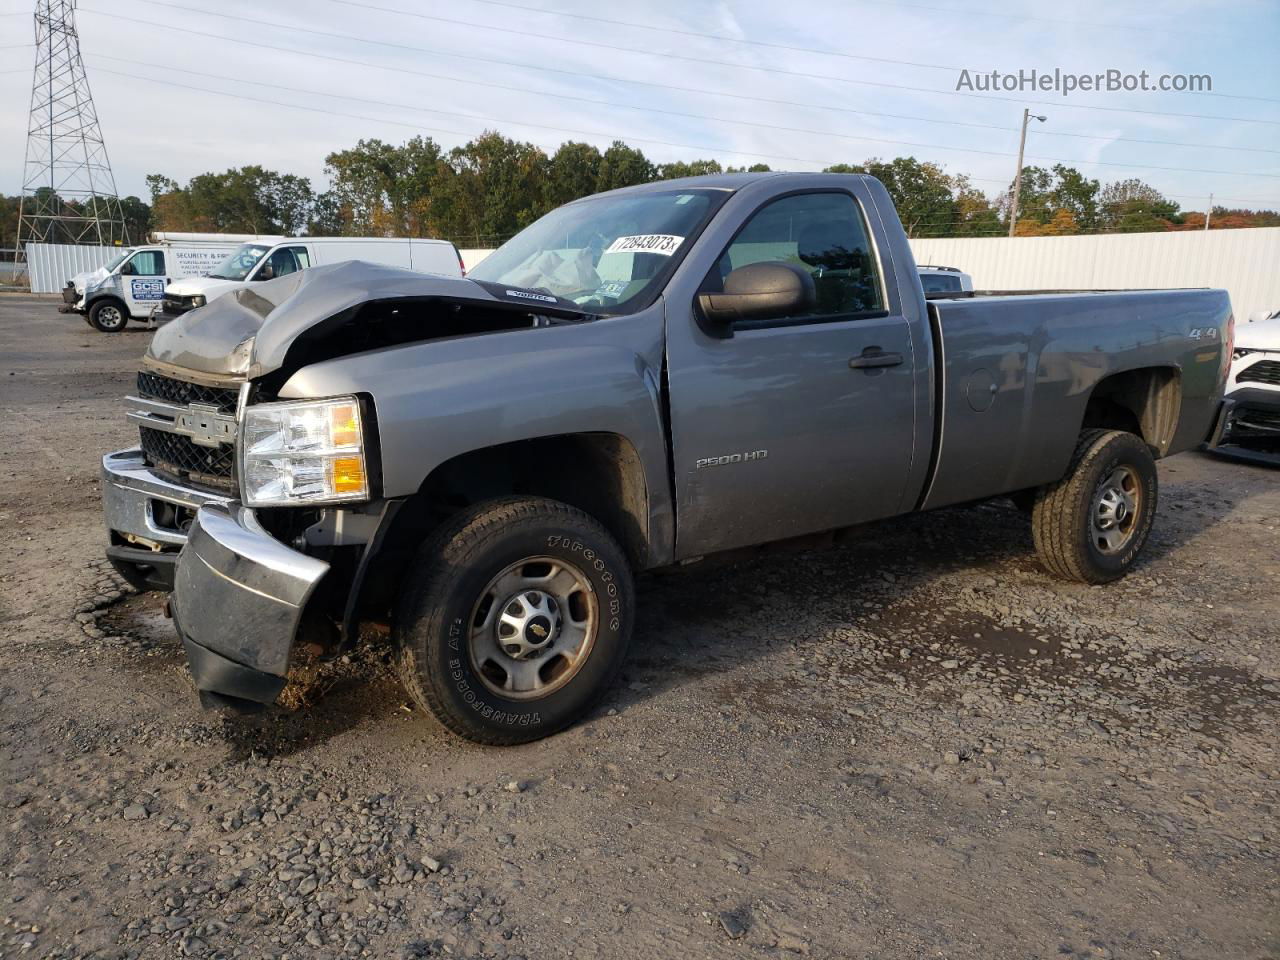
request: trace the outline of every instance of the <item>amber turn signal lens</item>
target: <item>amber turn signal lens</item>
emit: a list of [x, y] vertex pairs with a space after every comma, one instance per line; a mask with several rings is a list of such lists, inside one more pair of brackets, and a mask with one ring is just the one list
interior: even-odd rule
[[361, 438], [360, 434], [359, 417], [357, 405], [352, 403], [334, 405], [329, 407], [330, 423], [330, 441], [333, 448], [339, 448], [358, 447]]
[[342, 457], [333, 459], [331, 463], [332, 478], [331, 487], [332, 492], [336, 494], [363, 493], [366, 489], [366, 479], [363, 461], [362, 457]]

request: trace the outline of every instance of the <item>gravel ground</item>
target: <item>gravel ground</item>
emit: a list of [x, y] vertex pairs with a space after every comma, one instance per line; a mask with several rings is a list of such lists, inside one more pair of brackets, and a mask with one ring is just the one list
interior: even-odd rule
[[55, 311], [55, 300], [0, 295], [0, 474], [7, 488], [0, 512], [12, 544], [0, 560], [0, 761], [4, 832], [0, 848], [0, 957], [347, 957], [601, 958], [868, 957], [1278, 958], [1280, 951], [1276, 851], [1280, 472], [1188, 453], [1161, 464], [1162, 506], [1146, 556], [1121, 584], [1095, 589], [1053, 580], [1035, 563], [1026, 520], [1004, 501], [877, 524], [834, 550], [769, 556], [642, 578], [634, 653], [619, 688], [588, 721], [550, 740], [520, 748], [484, 749], [449, 736], [410, 703], [389, 669], [385, 639], [371, 633], [349, 659], [300, 670], [288, 710], [237, 721], [200, 711], [159, 597], [128, 592], [101, 562], [97, 457], [133, 442], [119, 405], [149, 335], [140, 329], [109, 337]]

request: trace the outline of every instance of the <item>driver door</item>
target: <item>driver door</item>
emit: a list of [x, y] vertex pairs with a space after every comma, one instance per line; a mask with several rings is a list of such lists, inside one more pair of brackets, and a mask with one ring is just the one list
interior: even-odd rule
[[842, 189], [788, 195], [766, 203], [747, 220], [703, 281], [702, 293], [720, 292], [729, 273], [749, 264], [775, 260], [799, 266], [812, 275], [817, 300], [804, 314], [740, 321], [717, 336], [700, 326], [696, 303], [668, 303], [668, 357], [673, 465], [677, 500], [676, 556], [682, 558], [845, 526], [898, 513], [914, 452], [915, 383], [909, 323], [886, 291], [881, 267], [859, 200]]
[[130, 314], [135, 318], [145, 319], [150, 316], [152, 309], [162, 301], [165, 287], [168, 282], [165, 271], [165, 253], [161, 250], [145, 250], [135, 253], [128, 262], [128, 273], [123, 276], [123, 292]]

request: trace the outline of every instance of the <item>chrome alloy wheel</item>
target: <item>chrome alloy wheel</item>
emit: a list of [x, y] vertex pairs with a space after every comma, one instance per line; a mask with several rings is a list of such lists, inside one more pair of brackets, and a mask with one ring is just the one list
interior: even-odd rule
[[1092, 529], [1096, 546], [1104, 554], [1117, 554], [1127, 547], [1137, 528], [1142, 504], [1142, 492], [1141, 483], [1136, 471], [1127, 466], [1119, 466], [1103, 479], [1096, 489], [1092, 510]]
[[587, 577], [571, 563], [547, 557], [532, 557], [510, 565], [490, 581], [473, 608], [468, 647], [472, 665], [491, 691], [506, 698], [531, 700], [547, 696], [571, 680], [587, 660], [595, 640], [598, 624], [598, 601]]

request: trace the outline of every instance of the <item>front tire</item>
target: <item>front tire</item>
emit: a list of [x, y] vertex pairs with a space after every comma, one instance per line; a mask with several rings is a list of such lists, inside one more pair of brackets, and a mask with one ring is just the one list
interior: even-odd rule
[[581, 717], [612, 684], [624, 659], [632, 631], [634, 600], [632, 576], [624, 553], [604, 527], [582, 511], [554, 500], [515, 496], [476, 505], [444, 524], [421, 548], [401, 596], [396, 622], [400, 677], [413, 698], [453, 732], [482, 744], [507, 745], [532, 741], [557, 732]]
[[1042, 562], [1049, 571], [1066, 579], [1093, 584], [1113, 581], [1126, 574], [1148, 539], [1158, 501], [1157, 470], [1149, 448], [1139, 437], [1128, 432], [1093, 429], [1082, 432], [1065, 477], [1038, 490], [1032, 513], [1033, 538]]
[[88, 319], [90, 325], [101, 332], [108, 333], [121, 332], [125, 327], [128, 320], [128, 315], [124, 307], [118, 301], [107, 299], [96, 301], [89, 310]]

